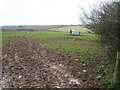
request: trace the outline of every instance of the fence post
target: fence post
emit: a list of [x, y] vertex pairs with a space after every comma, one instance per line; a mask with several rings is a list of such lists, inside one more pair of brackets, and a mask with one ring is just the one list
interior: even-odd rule
[[120, 82], [120, 51], [118, 51], [117, 54], [115, 66], [113, 78], [113, 83], [115, 83]]

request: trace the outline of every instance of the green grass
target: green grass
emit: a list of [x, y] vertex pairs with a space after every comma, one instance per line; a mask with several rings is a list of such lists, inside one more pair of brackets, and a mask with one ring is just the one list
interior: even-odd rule
[[[107, 57], [105, 57], [100, 64], [97, 65], [96, 71], [102, 73], [107, 73], [112, 69], [109, 63], [109, 58]], [[99, 79], [101, 83], [104, 83], [102, 84], [106, 87], [104, 88], [113, 88], [115, 85], [114, 86], [112, 82], [113, 78], [113, 74], [110, 74], [110, 73], [106, 75], [102, 75], [101, 73], [100, 77], [101, 76]]]
[[67, 37], [71, 37], [83, 39], [90, 40], [99, 40], [100, 39], [98, 35], [94, 34], [86, 33], [81, 33], [81, 36], [65, 36]]
[[[96, 35], [92, 34], [81, 34], [84, 36], [66, 36], [66, 35], [63, 37], [75, 37], [64, 41], [62, 42], [64, 43], [50, 42], [50, 41], [45, 43], [46, 47], [54, 49], [59, 51], [63, 53], [64, 55], [67, 51], [67, 53], [69, 52], [75, 54], [73, 53], [77, 53], [81, 55], [80, 59], [79, 57], [80, 61], [85, 61], [98, 58], [100, 54], [104, 51], [103, 48], [95, 41], [99, 39]], [[79, 37], [81, 40], [78, 40]], [[74, 42], [78, 42], [77, 44]]]
[[111, 75], [109, 76], [101, 75], [100, 81], [104, 84], [105, 88], [113, 88], [112, 81], [113, 77], [112, 79], [113, 76]]
[[111, 68], [109, 64], [109, 61], [107, 57], [105, 57], [101, 63], [96, 66], [98, 66], [97, 71], [100, 72], [106, 72]]
[[64, 37], [65, 34], [60, 32], [52, 32], [38, 31], [30, 31], [28, 34], [28, 31], [17, 31], [13, 32], [2, 32], [2, 36], [3, 46], [5, 44], [10, 37], [23, 36], [28, 36], [34, 38], [44, 39], [53, 38], [60, 37]]
[[50, 43], [46, 43], [46, 46], [53, 49], [58, 50], [63, 53], [64, 53], [64, 51], [73, 53], [77, 53], [76, 52], [80, 54], [81, 56], [80, 61], [84, 61], [97, 58], [102, 51], [101, 47], [100, 47], [98, 43], [97, 45], [97, 43], [93, 41], [89, 42], [86, 41], [86, 44], [83, 45], [84, 41], [82, 44], [80, 41], [80, 44], [74, 44], [75, 39], [70, 39], [65, 42], [63, 43], [65, 44], [61, 43], [56, 43], [50, 42], [52, 43], [48, 42]]
[[65, 34], [69, 34], [70, 33], [59, 32], [55, 32], [41, 31], [29, 31], [29, 34], [28, 31], [20, 31], [10, 32], [12, 31], [8, 32], [9, 31], [6, 32], [2, 32], [2, 40], [4, 44], [7, 40], [8, 39], [11, 37], [20, 36], [29, 36], [33, 38], [47, 39], [50, 38], [65, 37], [71, 37], [84, 39], [89, 40], [96, 40], [99, 38], [97, 36], [93, 34], [82, 33], [80, 34], [84, 36], [69, 36]]

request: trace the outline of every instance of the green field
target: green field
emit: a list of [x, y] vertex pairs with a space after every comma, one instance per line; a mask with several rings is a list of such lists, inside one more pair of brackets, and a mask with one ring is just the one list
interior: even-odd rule
[[27, 30], [29, 29], [37, 31], [49, 31], [62, 32], [68, 32], [71, 30], [69, 29], [74, 29], [79, 31], [80, 32], [85, 33], [90, 32], [92, 31], [82, 26], [71, 26], [67, 25], [69, 26], [62, 25], [64, 26], [60, 25], [53, 25], [51, 26], [27, 26], [19, 27], [21, 26], [16, 27], [18, 26], [14, 27], [11, 27], [7, 26], [9, 27], [4, 27], [2, 28], [4, 32], [4, 30], [10, 31], [8, 30], [11, 30], [12, 31], [20, 29]]
[[14, 32], [2, 32], [2, 37], [3, 45], [10, 37], [21, 36], [29, 36], [33, 38], [46, 39], [51, 38], [66, 37], [71, 37], [84, 39], [88, 40], [86, 39], [91, 40], [98, 40], [99, 38], [100, 37], [96, 37], [98, 36], [94, 34], [82, 33], [81, 32], [81, 36], [70, 36], [66, 34], [70, 34], [69, 33], [59, 32], [54, 32], [42, 31], [38, 31], [40, 32], [36, 31], [32, 32], [32, 31], [28, 33], [28, 31], [16, 31]]
[[91, 30], [88, 29], [82, 26], [68, 26], [64, 27], [58, 28], [53, 28], [49, 30], [56, 31], [65, 32], [69, 32], [71, 30], [69, 29], [74, 29], [84, 33], [91, 31]]
[[[98, 36], [94, 34], [82, 33], [81, 32], [81, 36], [73, 36], [67, 35], [70, 33], [58, 32], [54, 32], [42, 31], [38, 31], [40, 32], [36, 31], [32, 32], [32, 31], [28, 33], [27, 31], [17, 31], [15, 32], [2, 32], [2, 39], [3, 43], [2, 41], [3, 47], [4, 47], [10, 37], [22, 36], [31, 37], [33, 39], [38, 39], [43, 40], [44, 45], [48, 48], [49, 48], [53, 49], [58, 50], [63, 53], [66, 52], [76, 53], [76, 52], [80, 54], [81, 54], [82, 58], [81, 56], [82, 59], [80, 60], [89, 59], [94, 59], [98, 57], [102, 52], [102, 47], [96, 42], [99, 38]], [[69, 39], [63, 39], [62, 43], [59, 43], [59, 39], [58, 42], [52, 42], [52, 39], [56, 39], [57, 38], [71, 38]], [[76, 42], [77, 42], [77, 44], [73, 44]], [[82, 40], [77, 40], [77, 39], [81, 39]], [[88, 56], [83, 56], [86, 55]]]
[[60, 27], [58, 25], [54, 25], [52, 26], [21, 26], [23, 27], [18, 26], [14, 27], [15, 26], [11, 27], [13, 26], [9, 27], [11, 26], [5, 27], [3, 27], [3, 30], [12, 30], [23, 29], [25, 30], [29, 29], [38, 31], [52, 29], [50, 28], [55, 28]]

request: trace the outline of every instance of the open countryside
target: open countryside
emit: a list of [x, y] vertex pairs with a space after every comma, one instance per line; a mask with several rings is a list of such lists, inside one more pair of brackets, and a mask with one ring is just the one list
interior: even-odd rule
[[64, 88], [72, 88], [85, 89], [93, 88], [97, 89], [101, 88], [110, 89], [120, 89], [120, 11], [120, 0], [67, 0], [5, 0], [0, 0], [1, 5], [0, 6], [0, 52], [0, 85], [0, 89], [5, 88], [9, 89], [18, 88], [22, 89], [33, 88], [53, 89]]
[[[0, 83], [3, 87], [7, 87], [7, 88], [11, 87], [18, 88], [30, 88], [34, 87], [39, 88], [103, 88], [107, 83], [105, 82], [111, 82], [111, 78], [109, 77], [107, 78], [103, 75], [109, 75], [108, 69], [109, 71], [110, 67], [108, 64], [106, 52], [107, 52], [107, 48], [103, 48], [100, 44], [99, 40], [101, 36], [94, 34], [88, 29], [82, 26], [75, 25], [71, 26], [69, 25], [67, 26], [63, 25], [51, 26], [45, 25], [47, 26], [13, 26], [3, 27], [2, 32], [2, 54], [3, 78]], [[70, 34], [70, 29], [74, 29], [79, 31], [81, 35], [74, 35]]]

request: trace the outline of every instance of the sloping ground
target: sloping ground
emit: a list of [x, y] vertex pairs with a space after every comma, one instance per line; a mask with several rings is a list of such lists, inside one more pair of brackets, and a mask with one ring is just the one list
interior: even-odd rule
[[27, 26], [23, 27], [25, 26], [20, 27], [18, 26], [19, 27], [15, 26], [17, 27], [12, 27], [8, 26], [7, 28], [7, 26], [3, 26], [2, 29], [2, 31], [50, 31], [48, 30], [52, 31], [49, 29], [53, 29], [56, 28], [54, 29], [65, 27], [67, 26], [54, 25], [52, 26], [53, 25], [49, 26], [50, 25], [46, 26]]
[[70, 32], [71, 29], [74, 29], [78, 31], [83, 33], [90, 32], [91, 32], [91, 30], [86, 28], [82, 26], [63, 26], [65, 27], [54, 28], [48, 29], [52, 31], [67, 32]]
[[61, 54], [57, 51], [45, 48], [43, 44], [38, 40], [36, 40], [32, 41], [29, 37], [18, 37], [14, 38], [11, 38], [8, 43], [6, 47], [6, 48], [3, 49], [3, 54], [2, 61], [3, 69], [2, 74], [3, 72], [3, 78], [1, 82], [0, 83], [2, 87], [18, 87], [25, 88], [29, 87], [46, 88], [73, 88], [77, 87], [82, 88], [86, 88], [90, 87], [93, 88], [97, 88], [102, 87], [102, 86], [96, 78], [98, 74], [94, 72], [95, 64], [96, 61], [92, 61], [94, 62], [94, 64], [89, 62], [90, 63], [83, 63], [78, 60], [72, 60], [68, 57]]

